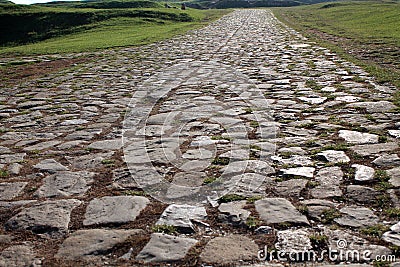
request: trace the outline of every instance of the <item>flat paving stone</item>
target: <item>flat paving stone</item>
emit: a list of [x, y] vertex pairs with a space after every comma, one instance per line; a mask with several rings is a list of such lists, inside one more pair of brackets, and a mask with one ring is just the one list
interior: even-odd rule
[[356, 181], [361, 182], [368, 182], [374, 180], [375, 170], [372, 168], [371, 167], [357, 164], [353, 164], [352, 167], [356, 169], [355, 178]]
[[306, 205], [307, 207], [307, 214], [310, 218], [319, 220], [320, 221], [323, 219], [325, 211], [333, 209], [336, 207], [336, 203], [327, 200], [319, 199], [308, 199], [310, 200], [305, 200], [301, 202], [302, 205]]
[[344, 130], [340, 130], [339, 133], [339, 137], [343, 138], [347, 142], [351, 144], [371, 144], [378, 143], [379, 137], [379, 136], [375, 134], [363, 133], [354, 131]]
[[367, 112], [372, 113], [384, 112], [388, 112], [396, 108], [396, 106], [392, 103], [388, 101], [378, 101], [376, 102], [370, 102], [352, 103], [347, 105], [347, 107], [358, 108], [365, 108]]
[[378, 154], [384, 152], [388, 152], [396, 150], [398, 148], [398, 144], [393, 142], [388, 142], [390, 143], [371, 144], [363, 145], [357, 145], [350, 147], [351, 150], [358, 154], [362, 156], [369, 156]]
[[379, 192], [372, 188], [364, 186], [358, 185], [348, 185], [346, 189], [346, 196], [351, 200], [358, 203], [375, 204], [380, 194]]
[[311, 235], [310, 234], [307, 229], [298, 229], [294, 230], [291, 229], [287, 230], [277, 231], [277, 241], [275, 244], [275, 248], [281, 251], [292, 252], [299, 252], [312, 249], [311, 241], [309, 237]]
[[384, 154], [380, 156], [373, 161], [371, 162], [374, 164], [380, 167], [396, 167], [400, 166], [400, 159], [398, 155], [396, 154]]
[[6, 164], [22, 162], [24, 159], [26, 155], [26, 153], [15, 153], [13, 154], [1, 154], [0, 157], [0, 164]]
[[39, 163], [33, 166], [35, 168], [41, 171], [52, 173], [54, 173], [60, 171], [68, 171], [68, 168], [60, 163], [53, 159], [46, 159], [39, 162]]
[[308, 182], [308, 180], [304, 179], [293, 179], [289, 180], [277, 183], [276, 188], [275, 186], [274, 190], [279, 196], [286, 197], [300, 197], [301, 192], [305, 189]]
[[140, 252], [136, 257], [136, 260], [142, 261], [146, 263], [160, 263], [158, 262], [168, 263], [175, 262], [183, 259], [191, 248], [198, 242], [196, 239], [190, 238], [173, 236], [165, 234], [157, 233], [152, 233], [150, 241], [146, 245]]
[[162, 214], [160, 218], [156, 223], [156, 225], [171, 225], [177, 227], [180, 231], [187, 232], [194, 232], [195, 230], [194, 226], [193, 221], [203, 221], [207, 219], [207, 214], [205, 208], [200, 206], [182, 205], [173, 204], [168, 206]]
[[70, 196], [81, 196], [85, 194], [90, 188], [90, 184], [94, 182], [94, 173], [84, 171], [76, 172], [62, 171], [51, 175], [43, 179], [43, 185], [39, 188], [35, 194], [40, 197]]
[[89, 204], [86, 210], [85, 217], [83, 224], [84, 226], [90, 225], [112, 223], [125, 223], [130, 222], [135, 220], [142, 210], [146, 208], [147, 204], [150, 202], [147, 198], [139, 196], [105, 196], [107, 197], [97, 198], [93, 199]]
[[200, 260], [205, 263], [214, 264], [235, 264], [241, 261], [249, 261], [253, 260], [257, 258], [258, 247], [254, 241], [249, 238], [245, 236], [239, 235], [232, 235], [224, 237], [217, 237], [209, 241], [204, 248], [200, 255]]
[[345, 208], [340, 209], [340, 211], [343, 215], [341, 217], [334, 220], [337, 223], [342, 226], [355, 227], [363, 227], [372, 226], [378, 223], [379, 219], [369, 208], [359, 207], [343, 207]]
[[85, 230], [79, 230], [69, 235], [60, 246], [58, 251], [55, 255], [55, 258], [62, 259], [75, 260], [99, 256], [106, 254], [115, 246], [123, 242], [132, 236], [138, 235], [143, 235], [144, 231], [140, 229], [89, 229]]
[[343, 195], [343, 193], [340, 187], [340, 184], [343, 178], [343, 172], [340, 167], [326, 167], [319, 170], [317, 174], [315, 179], [318, 185], [310, 190], [311, 194], [314, 198], [322, 198], [320, 199], [335, 197], [339, 197]]
[[314, 175], [315, 168], [311, 167], [299, 167], [295, 168], [283, 169], [281, 170], [283, 174], [283, 175], [292, 176], [299, 176], [303, 177], [312, 178]]
[[108, 150], [117, 150], [121, 148], [123, 146], [122, 139], [117, 139], [113, 140], [107, 140], [97, 141], [92, 143], [87, 147], [91, 149]]
[[18, 196], [23, 190], [28, 183], [26, 182], [14, 182], [10, 183], [0, 183], [0, 200], [10, 200]]
[[68, 230], [68, 226], [70, 221], [70, 215], [73, 209], [77, 207], [81, 204], [81, 201], [73, 199], [63, 200], [45, 201], [34, 205], [30, 207], [25, 208], [6, 222], [6, 228], [12, 230], [29, 230], [37, 233], [62, 234], [66, 234]]
[[3, 250], [0, 254], [0, 266], [15, 267], [38, 266], [33, 264], [35, 264], [35, 254], [32, 247], [27, 245], [15, 245], [7, 248]]
[[396, 246], [399, 246], [400, 244], [400, 223], [396, 223], [390, 227], [390, 231], [385, 232], [382, 237], [383, 240]]
[[302, 215], [291, 203], [291, 202], [284, 198], [264, 198], [266, 199], [256, 200], [255, 205], [256, 211], [258, 212], [260, 217], [265, 223], [270, 224], [288, 223], [301, 224], [309, 224], [308, 220], [307, 220], [306, 216]]
[[79, 169], [85, 171], [87, 171], [91, 169], [97, 169], [104, 165], [104, 163], [103, 165], [104, 160], [109, 160], [114, 154], [114, 152], [108, 152], [104, 153], [93, 153], [86, 155], [85, 155], [78, 157], [66, 157], [67, 160], [71, 163], [72, 167], [72, 168]]
[[217, 217], [223, 222], [230, 223], [239, 225], [242, 224], [242, 225], [246, 224], [246, 222], [251, 213], [250, 211], [244, 209], [247, 203], [247, 201], [232, 201], [234, 202], [223, 203], [218, 207], [218, 211], [221, 213]]
[[394, 186], [396, 187], [400, 187], [400, 167], [395, 167], [397, 168], [393, 168], [386, 171], [390, 178], [389, 182]]
[[48, 141], [44, 142], [41, 142], [41, 143], [30, 146], [24, 148], [25, 151], [38, 151], [52, 148], [61, 143], [61, 141]]
[[327, 161], [333, 163], [345, 163], [350, 162], [350, 158], [342, 151], [332, 150], [328, 150], [318, 153], [317, 155], [323, 158]]

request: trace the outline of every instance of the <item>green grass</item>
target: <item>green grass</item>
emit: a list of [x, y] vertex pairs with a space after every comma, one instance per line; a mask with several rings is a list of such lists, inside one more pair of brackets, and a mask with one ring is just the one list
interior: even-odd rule
[[341, 217], [341, 213], [335, 209], [333, 208], [329, 208], [331, 209], [324, 210], [321, 216], [321, 222], [326, 223], [324, 224], [331, 223], [335, 220], [334, 219]]
[[177, 228], [175, 226], [169, 225], [154, 225], [152, 228], [152, 230], [153, 232], [169, 234], [173, 234], [177, 232]]
[[388, 208], [384, 210], [384, 212], [388, 217], [392, 218], [396, 218], [397, 220], [400, 219], [400, 208]]
[[[80, 52], [119, 47], [136, 46], [152, 43], [184, 33], [188, 30], [203, 26], [210, 21], [214, 20], [230, 11], [224, 10], [188, 10], [184, 11], [173, 9], [160, 8], [158, 9], [140, 9], [141, 11], [154, 12], [154, 18], [148, 17], [125, 17], [127, 16], [116, 17], [78, 27], [74, 29], [75, 33], [64, 34], [61, 30], [60, 36], [29, 44], [15, 46], [1, 47], [0, 54], [24, 55]], [[182, 20], [168, 19], [165, 13], [175, 14], [175, 16], [171, 15], [171, 18], [184, 17], [191, 18]]]
[[9, 176], [9, 174], [7, 170], [0, 169], [0, 178], [4, 178]]
[[384, 233], [390, 230], [390, 227], [380, 224], [376, 224], [378, 225], [375, 225], [367, 227], [360, 229], [361, 233], [371, 236], [380, 238], [383, 234]]
[[318, 234], [314, 234], [309, 236], [310, 240], [313, 247], [313, 248], [317, 249], [322, 248], [326, 246], [327, 246], [328, 242], [328, 237], [326, 235]]
[[245, 197], [240, 195], [234, 194], [228, 194], [223, 196], [219, 199], [220, 204], [221, 203], [226, 203], [236, 201], [244, 200], [247, 198]]
[[324, 3], [313, 5], [288, 8], [281, 8], [273, 9], [274, 13], [280, 20], [299, 31], [319, 44], [326, 47], [339, 54], [345, 59], [353, 62], [363, 67], [376, 78], [378, 82], [382, 83], [389, 82], [400, 88], [400, 55], [398, 52], [400, 48], [400, 3], [397, 1], [360, 1], [356, 2], [344, 2]]

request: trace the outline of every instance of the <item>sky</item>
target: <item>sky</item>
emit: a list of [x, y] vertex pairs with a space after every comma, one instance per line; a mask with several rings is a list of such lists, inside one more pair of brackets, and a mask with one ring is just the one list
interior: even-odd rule
[[[42, 3], [50, 2], [53, 0], [10, 0], [13, 2], [17, 4], [25, 4]], [[62, 0], [65, 1], [77, 1], [75, 0]]]

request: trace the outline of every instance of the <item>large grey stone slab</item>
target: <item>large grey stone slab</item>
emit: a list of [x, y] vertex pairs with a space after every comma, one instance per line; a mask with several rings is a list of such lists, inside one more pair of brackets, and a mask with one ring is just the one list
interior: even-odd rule
[[85, 219], [82, 223], [85, 225], [104, 224], [109, 223], [124, 223], [134, 221], [141, 211], [146, 207], [149, 202], [147, 198], [139, 196], [105, 196], [107, 197], [97, 198], [93, 199], [89, 204], [86, 210]]
[[203, 221], [207, 219], [207, 214], [205, 208], [201, 206], [196, 206], [181, 204], [183, 205], [173, 204], [168, 206], [163, 213], [160, 218], [156, 223], [158, 225], [171, 225], [176, 227], [180, 230], [184, 232], [194, 232], [195, 230], [194, 226], [192, 221]]
[[351, 150], [358, 154], [362, 156], [368, 156], [378, 154], [384, 152], [388, 152], [396, 150], [398, 148], [398, 144], [393, 142], [389, 142], [391, 143], [370, 144], [362, 145], [357, 145], [350, 147]]
[[346, 195], [349, 199], [358, 203], [371, 204], [377, 203], [375, 202], [380, 194], [380, 193], [374, 189], [369, 187], [358, 185], [348, 185], [346, 191]]
[[323, 158], [327, 161], [333, 163], [345, 163], [350, 162], [350, 158], [342, 151], [332, 150], [328, 150], [318, 153], [317, 155]]
[[400, 187], [400, 167], [395, 167], [397, 168], [393, 168], [386, 171], [389, 176], [390, 176], [390, 180], [389, 181], [392, 185], [396, 187]]
[[256, 195], [265, 195], [266, 186], [272, 183], [272, 178], [262, 175], [255, 173], [243, 173], [245, 174], [238, 175], [231, 177], [229, 181], [224, 182], [223, 186], [229, 189], [229, 194], [237, 194], [242, 196], [249, 197]]
[[103, 164], [104, 160], [108, 160], [109, 159], [113, 156], [114, 152], [107, 152], [105, 153], [92, 153], [78, 157], [66, 157], [66, 158], [71, 164], [73, 168], [79, 169], [87, 171], [87, 170], [100, 168]]
[[151, 234], [151, 239], [137, 256], [136, 260], [142, 261], [146, 263], [159, 263], [161, 262], [166, 263], [178, 261], [183, 259], [186, 255], [190, 248], [191, 248], [197, 243], [197, 239], [182, 237], [173, 236], [165, 234], [157, 233]]
[[14, 198], [19, 195], [28, 183], [26, 182], [15, 182], [11, 183], [0, 183], [0, 200], [10, 200]]
[[372, 168], [371, 167], [357, 164], [353, 164], [352, 167], [356, 169], [355, 178], [356, 181], [361, 182], [369, 182], [373, 180], [374, 180], [374, 178], [375, 170]]
[[32, 247], [27, 245], [15, 245], [7, 248], [3, 250], [0, 254], [0, 266], [9, 267], [17, 267], [36, 266], [35, 263], [35, 254]]
[[30, 230], [37, 233], [64, 234], [68, 231], [68, 227], [70, 220], [70, 215], [73, 209], [80, 205], [81, 201], [73, 199], [63, 200], [45, 201], [34, 205], [30, 207], [25, 208], [6, 222], [6, 228], [12, 230]]
[[317, 174], [315, 180], [319, 183], [316, 187], [311, 189], [311, 195], [315, 198], [322, 198], [339, 197], [343, 195], [343, 193], [339, 186], [343, 178], [343, 173], [340, 167], [326, 167], [319, 170]]
[[379, 101], [375, 102], [368, 102], [352, 103], [347, 105], [346, 107], [359, 108], [365, 108], [367, 112], [371, 113], [388, 112], [396, 108], [396, 107], [392, 102], [386, 101]]
[[398, 222], [390, 227], [390, 231], [385, 232], [382, 237], [383, 240], [396, 246], [400, 246], [400, 222]]
[[7, 164], [14, 163], [18, 163], [23, 161], [26, 155], [26, 153], [14, 153], [12, 154], [0, 154], [0, 164]]
[[353, 227], [363, 227], [372, 226], [378, 223], [379, 222], [379, 218], [373, 212], [373, 211], [368, 208], [360, 207], [345, 207], [341, 209], [340, 210], [340, 211], [343, 215], [340, 217], [334, 220], [334, 221], [340, 225], [344, 226]]
[[77, 131], [70, 134], [65, 137], [66, 140], [71, 140], [69, 141], [76, 140], [81, 140], [88, 141], [94, 138], [96, 134], [95, 132], [91, 132], [82, 130], [83, 131]]
[[347, 143], [354, 144], [371, 144], [378, 143], [379, 136], [375, 134], [363, 133], [355, 131], [344, 130], [340, 130], [339, 133], [339, 137], [344, 138]]
[[295, 168], [283, 169], [281, 170], [283, 174], [283, 175], [290, 176], [299, 176], [303, 177], [312, 178], [314, 175], [315, 168], [311, 167], [299, 167]]
[[33, 166], [36, 169], [40, 169], [38, 170], [48, 172], [50, 173], [54, 173], [60, 171], [68, 171], [68, 168], [53, 159], [46, 159], [39, 162], [39, 163]]
[[306, 216], [302, 215], [291, 203], [291, 202], [283, 198], [265, 198], [255, 202], [255, 207], [260, 216], [260, 218], [268, 224], [290, 223], [299, 224], [309, 224], [308, 220], [307, 220]]
[[47, 142], [42, 142], [34, 145], [23, 148], [23, 150], [28, 151], [39, 151], [52, 148], [57, 145], [61, 143], [61, 141], [45, 141]]
[[400, 166], [400, 159], [397, 154], [384, 154], [373, 160], [375, 161], [371, 162], [380, 167], [396, 167]]
[[313, 162], [310, 157], [306, 156], [296, 155], [292, 155], [292, 156], [288, 158], [284, 158], [277, 156], [272, 157], [272, 159], [280, 163], [281, 164], [286, 164], [292, 166], [312, 166], [313, 164]]
[[108, 253], [115, 245], [122, 243], [130, 237], [134, 235], [143, 235], [144, 231], [140, 229], [133, 229], [129, 230], [121, 229], [90, 229], [86, 230], [79, 230], [71, 234], [60, 246], [55, 258], [73, 260], [98, 256]]
[[223, 265], [234, 265], [240, 262], [245, 261], [249, 261], [257, 259], [258, 246], [254, 241], [247, 237], [242, 235], [231, 235], [224, 237], [217, 237], [209, 241], [202, 251], [200, 255], [200, 260], [205, 263]]
[[218, 217], [221, 221], [234, 224], [245, 224], [248, 217], [250, 216], [251, 212], [243, 208], [245, 207], [247, 202], [244, 200], [242, 201], [235, 201], [226, 203], [222, 203], [218, 208], [218, 210], [220, 213]]
[[292, 252], [298, 252], [312, 249], [310, 238], [309, 239], [310, 234], [307, 230], [307, 229], [302, 228], [304, 229], [290, 229], [281, 231], [277, 231], [277, 241], [275, 244], [275, 248], [281, 251]]
[[400, 246], [400, 233], [392, 231], [388, 231], [383, 234], [382, 237], [383, 240], [396, 246]]
[[114, 140], [107, 140], [97, 141], [92, 143], [87, 147], [92, 149], [107, 150], [117, 150], [123, 147], [122, 139], [116, 139]]
[[93, 178], [95, 174], [91, 172], [83, 171], [76, 172], [62, 171], [51, 175], [43, 179], [43, 185], [39, 188], [35, 194], [40, 197], [70, 196], [81, 196], [85, 194], [90, 188], [91, 183], [93, 183]]
[[301, 192], [304, 190], [308, 182], [308, 180], [304, 179], [290, 179], [292, 180], [288, 180], [281, 182], [277, 183], [275, 189], [274, 187], [274, 191], [280, 196], [287, 197], [300, 197]]
[[234, 173], [255, 172], [253, 173], [264, 175], [268, 175], [274, 173], [275, 171], [274, 169], [268, 162], [259, 160], [246, 160], [242, 161], [238, 161], [232, 162], [221, 170], [225, 175], [227, 174]]
[[300, 203], [307, 206], [307, 215], [311, 218], [321, 221], [324, 213], [324, 211], [329, 210], [336, 207], [336, 203], [327, 200], [319, 199], [308, 199], [310, 200], [305, 200]]

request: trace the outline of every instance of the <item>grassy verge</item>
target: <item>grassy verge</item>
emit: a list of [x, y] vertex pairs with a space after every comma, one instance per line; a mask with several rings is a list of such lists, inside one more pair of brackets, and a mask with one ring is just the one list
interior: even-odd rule
[[[207, 23], [220, 17], [230, 11], [224, 10], [196, 10], [192, 9], [183, 11], [177, 9], [155, 8], [150, 9], [128, 9], [120, 10], [121, 16], [118, 15], [99, 21], [72, 28], [72, 32], [64, 32], [61, 30], [56, 33], [59, 36], [29, 44], [21, 45], [11, 45], [0, 48], [0, 55], [22, 55], [43, 54], [80, 52], [117, 47], [136, 46], [151, 43], [182, 34], [191, 29], [203, 26]], [[139, 15], [132, 16], [126, 15], [131, 13]], [[114, 9], [112, 14], [119, 11]], [[143, 16], [139, 14], [147, 14]], [[80, 10], [78, 12], [84, 12]]]
[[273, 9], [274, 14], [283, 22], [319, 44], [326, 47], [339, 54], [345, 59], [353, 62], [361, 66], [372, 75], [376, 78], [379, 83], [391, 83], [400, 89], [400, 4], [398, 1], [394, 2], [382, 1], [361, 1], [357, 2], [346, 2], [324, 3], [315, 5], [290, 8], [281, 8]]

